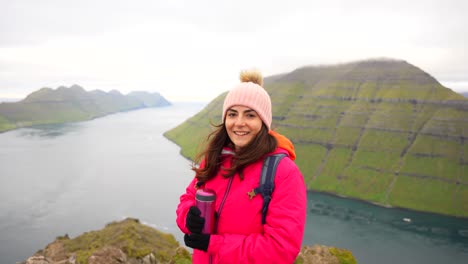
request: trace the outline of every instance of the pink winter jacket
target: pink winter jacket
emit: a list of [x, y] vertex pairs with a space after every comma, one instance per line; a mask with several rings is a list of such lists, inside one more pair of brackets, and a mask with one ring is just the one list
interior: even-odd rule
[[[263, 198], [258, 194], [250, 200], [247, 193], [259, 186], [260, 177], [263, 160], [259, 160], [244, 168], [244, 181], [237, 174], [230, 178], [224, 178], [219, 174], [204, 184], [204, 187], [214, 190], [217, 198], [215, 207], [218, 214], [216, 234], [211, 235], [207, 252], [194, 249], [192, 259], [194, 263], [293, 263], [300, 250], [302, 242], [306, 217], [306, 189], [303, 178], [298, 168], [291, 158], [284, 157], [278, 166], [275, 178], [275, 188], [272, 194], [272, 199], [268, 208], [265, 225], [261, 224]], [[182, 232], [189, 233], [186, 224], [186, 216], [190, 207], [195, 204], [195, 190], [196, 178], [186, 187], [186, 193], [180, 196], [180, 203], [176, 211], [177, 217], [177, 223]], [[276, 133], [271, 133], [278, 139], [279, 147], [272, 153], [285, 153], [294, 159], [295, 155], [293, 146], [285, 137]], [[230, 167], [232, 155], [228, 149], [224, 149], [222, 159], [222, 167]]]

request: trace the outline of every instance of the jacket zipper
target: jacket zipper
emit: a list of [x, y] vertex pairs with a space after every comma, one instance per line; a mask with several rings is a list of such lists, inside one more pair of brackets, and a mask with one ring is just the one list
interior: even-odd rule
[[[218, 233], [217, 232], [219, 222], [218, 220], [221, 214], [221, 212], [223, 208], [225, 202], [230, 191], [232, 184], [233, 180], [234, 176], [230, 177], [227, 188], [222, 201], [219, 208], [216, 219], [215, 220], [214, 234]], [[209, 263], [211, 264], [212, 262], [212, 257], [210, 254], [209, 259]]]

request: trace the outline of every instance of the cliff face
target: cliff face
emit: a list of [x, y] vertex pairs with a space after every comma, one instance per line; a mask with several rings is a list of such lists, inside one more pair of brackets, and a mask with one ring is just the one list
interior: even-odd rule
[[[21, 264], [154, 264], [158, 263], [185, 264], [191, 263], [191, 255], [184, 246], [182, 248], [172, 235], [162, 233], [150, 227], [143, 225], [136, 219], [129, 218], [120, 222], [115, 222], [108, 224], [103, 230], [87, 232], [71, 240], [67, 235], [58, 238], [43, 249], [39, 251]], [[307, 246], [302, 249], [295, 263], [314, 264], [320, 263], [325, 264], [356, 263], [352, 253], [346, 250], [323, 246], [316, 245], [312, 247]]]
[[[304, 67], [288, 73], [265, 78], [265, 88], [272, 98], [273, 116], [272, 128], [291, 139], [296, 148], [297, 162], [309, 189], [355, 198], [390, 207], [399, 207], [468, 218], [468, 99], [443, 86], [429, 74], [404, 61], [392, 60], [370, 60], [339, 65]], [[226, 94], [222, 94], [197, 114], [177, 127], [165, 133], [166, 137], [180, 145], [184, 156], [192, 159], [210, 130], [210, 122], [217, 124], [221, 122], [222, 103]]]

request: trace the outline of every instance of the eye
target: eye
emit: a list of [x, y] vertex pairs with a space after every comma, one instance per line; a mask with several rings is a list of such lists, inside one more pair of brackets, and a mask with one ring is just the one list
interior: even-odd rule
[[236, 113], [234, 112], [228, 112], [227, 116], [230, 117], [235, 117], [236, 115]]

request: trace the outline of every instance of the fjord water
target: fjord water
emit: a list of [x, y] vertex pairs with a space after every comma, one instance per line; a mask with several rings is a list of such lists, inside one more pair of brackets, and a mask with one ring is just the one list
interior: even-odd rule
[[[0, 134], [0, 264], [8, 264], [22, 261], [61, 235], [67, 234], [72, 238], [84, 232], [101, 229], [108, 223], [128, 217], [138, 218], [142, 222], [165, 232], [172, 233], [182, 244], [181, 235], [175, 223], [175, 210], [179, 197], [193, 176], [190, 167], [190, 162], [179, 154], [179, 147], [162, 136], [164, 132], [177, 125], [201, 109], [204, 104], [178, 103], [169, 107], [146, 109], [116, 114], [85, 122], [20, 129]], [[307, 223], [304, 245], [321, 244], [350, 249], [360, 263], [464, 263], [468, 258], [468, 220], [397, 209], [386, 209], [357, 201], [309, 191]]]

